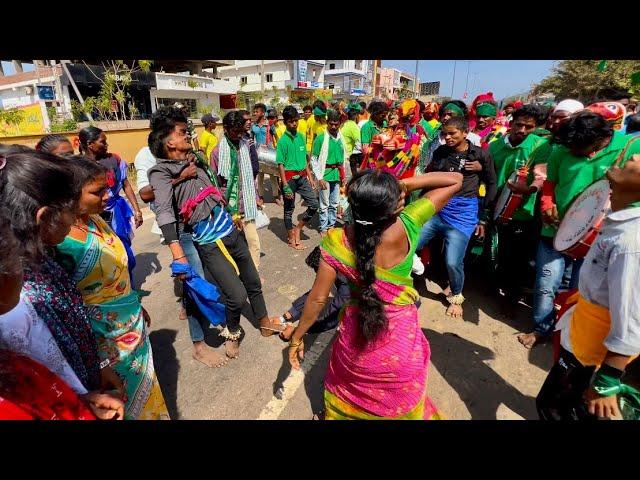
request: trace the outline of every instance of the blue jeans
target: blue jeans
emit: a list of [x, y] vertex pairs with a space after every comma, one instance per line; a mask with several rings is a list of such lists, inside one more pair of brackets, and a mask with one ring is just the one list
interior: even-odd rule
[[[192, 235], [188, 233], [182, 233], [180, 236], [180, 244], [185, 254], [190, 265], [195, 269], [196, 273], [204, 279], [205, 277], [202, 264], [192, 239]], [[203, 328], [200, 320], [190, 312], [191, 308], [197, 308], [191, 303], [187, 312], [188, 316], [188, 322], [190, 335], [192, 342], [204, 341], [205, 336]]]
[[320, 231], [323, 232], [335, 226], [337, 215], [337, 208], [339, 204], [340, 186], [340, 181], [333, 181], [328, 183], [328, 188], [324, 190], [319, 190], [319, 213]]
[[452, 295], [456, 295], [462, 292], [465, 277], [464, 272], [464, 258], [470, 237], [461, 232], [441, 219], [438, 214], [436, 215], [424, 225], [421, 231], [417, 246], [417, 250], [421, 249], [440, 233], [444, 237], [445, 255], [445, 259]]
[[550, 335], [555, 323], [554, 299], [565, 277], [570, 274], [570, 279], [567, 285], [569, 289], [577, 288], [580, 270], [584, 259], [576, 260], [562, 254], [553, 248], [552, 239], [543, 236], [539, 242], [536, 259], [536, 275], [534, 291], [533, 318], [535, 324], [534, 331], [543, 335]]

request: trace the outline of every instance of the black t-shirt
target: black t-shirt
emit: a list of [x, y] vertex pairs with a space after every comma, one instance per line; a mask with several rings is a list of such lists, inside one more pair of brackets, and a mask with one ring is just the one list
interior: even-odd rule
[[[486, 208], [494, 200], [496, 193], [496, 176], [494, 164], [491, 156], [488, 150], [484, 150], [468, 142], [468, 149], [463, 152], [457, 152], [452, 148], [446, 145], [442, 145], [434, 151], [433, 158], [429, 169], [430, 171], [451, 172], [463, 173], [463, 182], [461, 190], [455, 195], [470, 198], [478, 197], [480, 183], [484, 181], [486, 188], [486, 193], [484, 205]], [[482, 171], [478, 172], [474, 171], [465, 170], [465, 163], [477, 161], [482, 165]]]

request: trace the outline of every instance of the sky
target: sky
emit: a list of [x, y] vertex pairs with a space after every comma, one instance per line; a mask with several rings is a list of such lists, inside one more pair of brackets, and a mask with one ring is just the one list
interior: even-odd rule
[[[465, 60], [456, 61], [455, 84], [451, 96], [454, 68], [454, 60], [420, 60], [418, 71], [419, 82], [427, 82], [440, 81], [440, 95], [463, 99], [468, 72], [468, 98], [464, 99], [469, 102], [480, 93], [493, 92], [496, 101], [515, 94], [527, 92], [533, 85], [549, 75], [554, 64], [554, 60], [474, 60], [470, 62]], [[396, 68], [414, 75], [416, 60], [382, 60], [382, 67]]]
[[[554, 60], [474, 60], [470, 62], [465, 60], [457, 60], [456, 65], [455, 87], [451, 96], [454, 67], [454, 60], [420, 60], [418, 74], [421, 82], [441, 81], [440, 94], [456, 98], [463, 99], [467, 77], [467, 71], [469, 71], [467, 91], [468, 95], [466, 101], [471, 102], [476, 95], [480, 93], [493, 92], [495, 100], [499, 100], [508, 96], [528, 91], [533, 85], [549, 75], [554, 64]], [[397, 68], [413, 75], [415, 71], [415, 60], [382, 60], [383, 67]], [[14, 70], [10, 62], [2, 61], [2, 65], [6, 75], [12, 74]], [[33, 64], [22, 64], [25, 71], [33, 70]]]

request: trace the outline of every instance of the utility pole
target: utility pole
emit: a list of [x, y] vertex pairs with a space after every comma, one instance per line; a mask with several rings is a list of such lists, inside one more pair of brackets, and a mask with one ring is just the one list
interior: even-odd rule
[[[68, 63], [68, 60], [61, 60], [60, 62], [63, 69], [65, 73], [81, 104], [84, 106], [84, 100], [78, 89], [76, 84], [69, 72], [66, 63]], [[89, 121], [93, 122], [93, 118], [89, 112], [86, 112], [87, 118], [88, 116]]]
[[415, 70], [414, 85], [414, 97], [418, 98], [418, 74], [419, 60], [416, 60]]
[[466, 79], [465, 88], [465, 95], [468, 95], [468, 87], [469, 77], [470, 65], [471, 61], [466, 61], [468, 62], [468, 66]]
[[264, 98], [264, 60], [261, 60], [261, 71], [260, 75], [261, 79], [261, 93]]
[[451, 98], [453, 98], [454, 93], [455, 79], [456, 71], [457, 61], [454, 61], [454, 67], [452, 84], [451, 91]]
[[374, 60], [373, 78], [372, 87], [372, 98], [376, 98], [377, 96], [377, 74], [378, 60]]

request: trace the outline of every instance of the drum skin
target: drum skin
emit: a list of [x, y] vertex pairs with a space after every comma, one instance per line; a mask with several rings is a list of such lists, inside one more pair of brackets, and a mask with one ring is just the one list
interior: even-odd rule
[[586, 189], [576, 198], [567, 211], [554, 238], [554, 248], [560, 252], [575, 259], [580, 259], [585, 257], [601, 229], [606, 214], [610, 207], [610, 189], [608, 180], [604, 179], [596, 182]]

